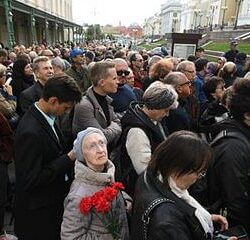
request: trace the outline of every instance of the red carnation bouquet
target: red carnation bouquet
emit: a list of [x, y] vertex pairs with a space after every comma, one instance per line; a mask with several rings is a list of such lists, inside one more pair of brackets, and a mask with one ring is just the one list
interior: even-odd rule
[[112, 203], [113, 201], [117, 196], [120, 190], [123, 190], [124, 188], [123, 184], [119, 182], [115, 182], [108, 186], [106, 187], [99, 191], [98, 191], [91, 196], [82, 198], [81, 202], [80, 203], [80, 211], [81, 213], [86, 215], [90, 213], [91, 210], [101, 221], [105, 226], [108, 231], [113, 237], [115, 239], [119, 239], [121, 236], [121, 224], [120, 224], [118, 219], [116, 219], [120, 216], [115, 214], [115, 209], [116, 208], [112, 209]]

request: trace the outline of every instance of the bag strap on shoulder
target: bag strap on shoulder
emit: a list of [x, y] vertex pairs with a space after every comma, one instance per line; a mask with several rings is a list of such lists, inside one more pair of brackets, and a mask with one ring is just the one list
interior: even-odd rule
[[144, 212], [142, 216], [143, 226], [143, 239], [146, 240], [147, 240], [148, 230], [148, 226], [150, 222], [150, 213], [158, 206], [163, 203], [167, 203], [166, 202], [170, 203], [174, 203], [175, 202], [167, 198], [160, 197], [155, 199], [148, 205], [148, 206], [146, 210]]
[[246, 144], [246, 145], [250, 145], [250, 144], [244, 135], [245, 134], [238, 132], [240, 131], [234, 131], [224, 130], [220, 132], [213, 140], [210, 144], [212, 146], [213, 146], [220, 140], [227, 137], [235, 138], [240, 140]]

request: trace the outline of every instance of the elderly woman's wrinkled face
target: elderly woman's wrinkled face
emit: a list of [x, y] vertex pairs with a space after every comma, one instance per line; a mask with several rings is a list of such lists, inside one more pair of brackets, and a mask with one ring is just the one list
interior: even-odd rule
[[87, 136], [86, 136], [82, 144], [82, 150], [84, 159], [86, 162], [87, 166], [96, 171], [103, 171], [105, 165], [108, 159], [107, 150], [107, 146], [105, 138], [101, 135], [97, 133], [93, 133]]

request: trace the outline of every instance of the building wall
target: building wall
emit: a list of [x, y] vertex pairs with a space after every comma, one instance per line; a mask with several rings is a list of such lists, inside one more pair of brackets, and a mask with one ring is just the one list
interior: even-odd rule
[[181, 12], [181, 6], [180, 2], [176, 0], [173, 0], [161, 5], [161, 15], [162, 19], [161, 24], [161, 35], [172, 32], [173, 29], [175, 29], [175, 32], [179, 32], [180, 30], [180, 22], [181, 16], [180, 18]]
[[240, 14], [238, 21], [238, 25], [241, 25], [250, 24], [250, 0], [245, 0], [241, 3]]
[[69, 21], [73, 21], [72, 16], [72, 0], [16, 0], [23, 3], [24, 3], [33, 7], [39, 8], [39, 9], [49, 13], [53, 15], [55, 15], [61, 18], [65, 19]]

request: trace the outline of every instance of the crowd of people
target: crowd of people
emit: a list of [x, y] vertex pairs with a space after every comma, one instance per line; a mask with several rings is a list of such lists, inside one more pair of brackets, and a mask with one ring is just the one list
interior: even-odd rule
[[[10, 239], [4, 228], [4, 217], [7, 203], [9, 203], [14, 219], [14, 232], [19, 240], [65, 240], [76, 239], [96, 240], [129, 239], [136, 240], [155, 239], [189, 240], [216, 239], [218, 231], [241, 225], [250, 234], [250, 65], [247, 55], [237, 50], [237, 42], [231, 41], [230, 50], [214, 62], [206, 60], [203, 47], [197, 48], [195, 54], [183, 60], [163, 54], [151, 55], [144, 50], [136, 51], [115, 44], [87, 43], [81, 45], [48, 47], [43, 44], [27, 48], [22, 45], [16, 45], [11, 52], [0, 48], [0, 240]], [[13, 163], [15, 168], [15, 181], [11, 184], [8, 177], [8, 166]], [[8, 197], [9, 192], [13, 193], [13, 199]], [[14, 190], [9, 190], [10, 184], [14, 185]], [[238, 239], [232, 233], [231, 240]]]

